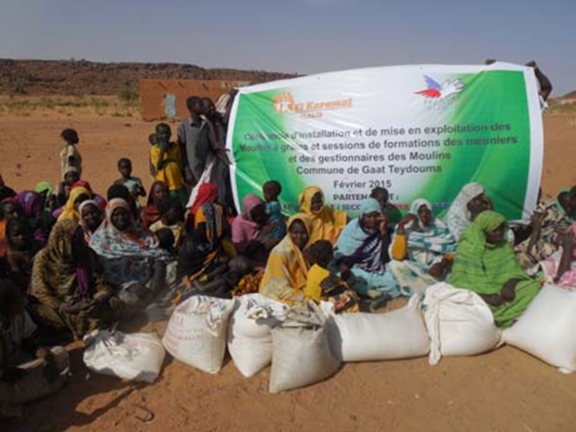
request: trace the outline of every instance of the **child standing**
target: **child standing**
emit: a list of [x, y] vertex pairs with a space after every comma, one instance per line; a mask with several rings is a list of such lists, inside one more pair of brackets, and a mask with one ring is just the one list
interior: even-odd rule
[[169, 125], [165, 123], [161, 123], [156, 126], [156, 144], [151, 146], [150, 155], [150, 159], [155, 169], [155, 176], [156, 180], [164, 182], [168, 187], [171, 196], [180, 200], [183, 206], [186, 204], [187, 198], [184, 191], [183, 170], [183, 166], [180, 148], [176, 143], [170, 142], [171, 134], [171, 130]]
[[67, 128], [61, 132], [61, 137], [65, 143], [65, 148], [60, 152], [62, 177], [64, 177], [69, 167], [73, 167], [77, 169], [79, 176], [81, 176], [82, 170], [82, 159], [77, 147], [79, 140], [78, 134], [76, 130]]
[[[152, 163], [151, 157], [149, 155], [149, 171], [152, 179], [155, 180], [156, 176], [156, 171], [155, 167]], [[154, 146], [157, 142], [157, 138], [155, 133], [153, 133], [148, 136], [148, 141], [150, 146]]]
[[132, 172], [132, 164], [131, 159], [123, 158], [118, 161], [118, 170], [123, 177], [113, 183], [123, 185], [128, 189], [134, 198], [137, 206], [139, 209], [140, 207], [139, 197], [146, 197], [146, 192], [143, 186], [142, 182], [140, 178], [131, 176]]
[[269, 238], [282, 239], [286, 234], [286, 223], [281, 211], [281, 207], [278, 198], [282, 191], [281, 183], [273, 180], [266, 182], [263, 186], [263, 193], [265, 200], [265, 205], [266, 211], [269, 217], [268, 222], [277, 225], [277, 228], [268, 235]]
[[163, 229], [170, 229], [174, 235], [174, 249], [178, 250], [182, 239], [182, 234], [184, 230], [184, 225], [183, 221], [184, 217], [183, 206], [177, 199], [170, 197], [166, 197], [161, 199], [158, 205], [158, 209], [161, 216], [160, 220], [150, 226], [150, 231], [155, 233]]

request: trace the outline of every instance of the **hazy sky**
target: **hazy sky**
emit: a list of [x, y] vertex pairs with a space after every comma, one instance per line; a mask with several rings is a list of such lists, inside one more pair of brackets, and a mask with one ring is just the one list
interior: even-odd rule
[[0, 57], [28, 59], [85, 59], [95, 61], [125, 61], [190, 63], [205, 67], [224, 67], [288, 72], [311, 73], [374, 66], [435, 63], [460, 64], [478, 64], [488, 57], [520, 64], [535, 59], [554, 84], [554, 97], [576, 89], [576, 0], [549, 0], [537, 2], [528, 0], [273, 0], [213, 0], [201, 2], [192, 0], [0, 0]]

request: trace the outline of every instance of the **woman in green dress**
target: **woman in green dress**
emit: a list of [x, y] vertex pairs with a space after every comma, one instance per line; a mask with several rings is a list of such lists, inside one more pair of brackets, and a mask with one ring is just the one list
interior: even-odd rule
[[505, 237], [507, 226], [505, 217], [493, 211], [483, 211], [472, 223], [461, 236], [455, 255], [454, 262], [449, 280], [450, 284], [457, 288], [468, 289], [478, 294], [491, 308], [496, 324], [500, 327], [509, 327], [522, 314], [539, 291], [539, 283], [530, 278], [517, 261], [513, 249]]

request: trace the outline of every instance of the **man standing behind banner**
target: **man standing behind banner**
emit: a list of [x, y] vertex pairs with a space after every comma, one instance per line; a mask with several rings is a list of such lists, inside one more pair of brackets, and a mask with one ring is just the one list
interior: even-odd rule
[[209, 154], [215, 147], [215, 140], [214, 133], [209, 122], [202, 116], [203, 112], [203, 106], [201, 98], [194, 96], [187, 99], [187, 106], [190, 113], [190, 118], [181, 121], [178, 127], [177, 136], [178, 142], [181, 147], [185, 169], [185, 176], [188, 184], [191, 188], [199, 181], [204, 171]]

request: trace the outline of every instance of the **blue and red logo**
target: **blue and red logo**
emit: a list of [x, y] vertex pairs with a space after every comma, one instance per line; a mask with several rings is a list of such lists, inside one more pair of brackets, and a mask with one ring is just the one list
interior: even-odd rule
[[424, 75], [424, 77], [427, 87], [426, 89], [415, 92], [418, 94], [426, 98], [431, 99], [441, 100], [446, 99], [454, 95], [463, 91], [465, 87], [464, 83], [458, 79], [445, 81], [441, 84], [429, 76]]

